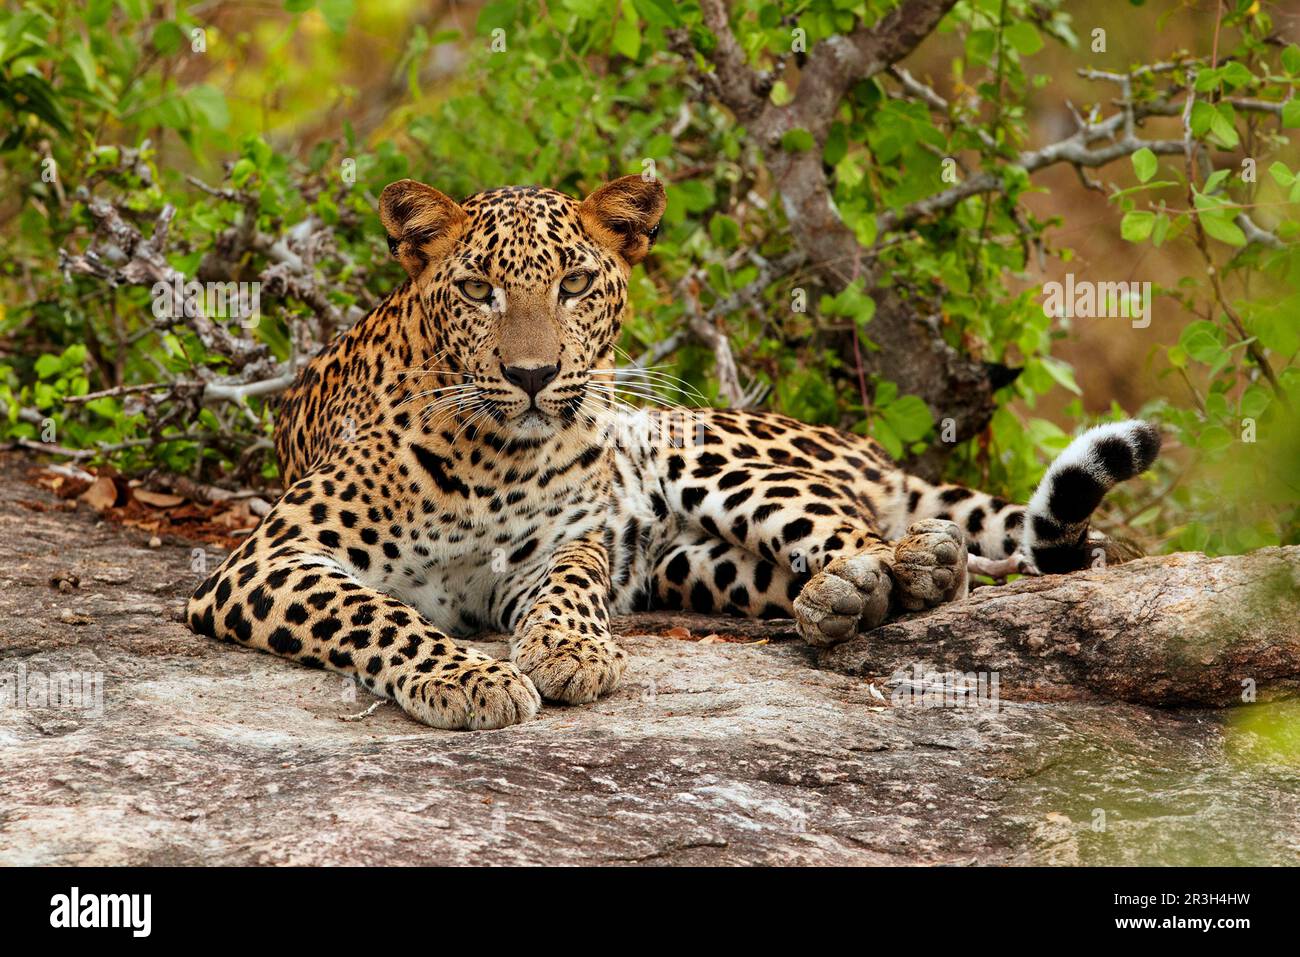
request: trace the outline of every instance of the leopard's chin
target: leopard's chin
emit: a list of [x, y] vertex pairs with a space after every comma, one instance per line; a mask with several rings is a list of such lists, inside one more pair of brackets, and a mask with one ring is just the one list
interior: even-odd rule
[[563, 424], [559, 418], [548, 414], [534, 407], [526, 410], [509, 420], [508, 427], [519, 438], [544, 438], [554, 434], [560, 430]]

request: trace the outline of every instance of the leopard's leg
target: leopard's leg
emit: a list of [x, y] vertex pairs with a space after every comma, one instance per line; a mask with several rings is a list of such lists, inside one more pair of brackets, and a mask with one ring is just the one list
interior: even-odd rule
[[264, 650], [313, 667], [324, 667], [355, 678], [376, 694], [394, 700], [411, 716], [434, 727], [453, 729], [498, 728], [533, 718], [541, 704], [533, 684], [511, 664], [459, 646], [408, 605], [361, 582], [330, 554], [314, 549], [273, 511], [266, 522], [201, 585], [187, 603], [187, 620], [196, 633]]
[[886, 540], [869, 505], [850, 484], [809, 470], [751, 462], [718, 478], [684, 466], [674, 470], [670, 460], [668, 493], [681, 518], [700, 530], [753, 553], [793, 573], [811, 576], [791, 605], [799, 630], [809, 642], [820, 645], [837, 643], [882, 623], [892, 610], [925, 607], [962, 596], [967, 588], [964, 539], [951, 522], [916, 523], [896, 543]]
[[[924, 601], [923, 597], [938, 593], [933, 580], [934, 570], [945, 567], [933, 554], [936, 545], [947, 559], [947, 550], [933, 536], [941, 530], [924, 526], [893, 545], [893, 554], [883, 548], [835, 558], [813, 576], [778, 565], [741, 547], [701, 535], [683, 539], [667, 548], [652, 570], [651, 592], [654, 608], [768, 618], [794, 617], [801, 633], [811, 643], [821, 645], [837, 643], [881, 623], [889, 612], [891, 595], [901, 594], [905, 602]], [[900, 578], [905, 586], [895, 587]]]
[[612, 691], [618, 684], [626, 667], [627, 654], [613, 642], [610, 632], [608, 602], [610, 588], [607, 552], [598, 534], [562, 546], [552, 555], [545, 575], [515, 629], [512, 644], [512, 661], [529, 677], [545, 699], [573, 703], [586, 703]]
[[892, 612], [917, 610], [966, 597], [968, 592], [967, 549], [960, 529], [951, 521], [928, 519], [912, 524], [901, 539], [831, 559], [807, 584], [794, 603], [795, 619], [805, 640], [820, 645], [837, 643], [881, 624]]
[[890, 570], [896, 586], [895, 595], [898, 606], [906, 610], [918, 610], [966, 597], [969, 589], [967, 544], [960, 527], [952, 521], [937, 519], [925, 519], [910, 525], [904, 537], [894, 543], [894, 560]]
[[742, 617], [787, 618], [792, 616], [793, 603], [810, 576], [793, 572], [738, 546], [698, 533], [678, 540], [665, 549], [652, 568], [650, 585], [651, 607], [664, 610], [687, 610], [705, 613], [720, 613]]

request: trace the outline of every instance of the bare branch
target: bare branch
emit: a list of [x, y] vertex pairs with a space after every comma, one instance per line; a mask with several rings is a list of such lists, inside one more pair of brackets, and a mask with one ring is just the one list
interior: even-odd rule
[[[164, 253], [170, 224], [176, 209], [170, 204], [165, 205], [158, 215], [152, 236], [146, 239], [134, 225], [126, 221], [115, 206], [103, 200], [91, 200], [87, 208], [97, 222], [96, 239], [85, 253], [74, 256], [60, 249], [60, 267], [65, 273], [86, 275], [102, 279], [112, 286], [164, 284], [171, 298], [169, 314], [190, 327], [207, 350], [226, 357], [238, 368], [267, 357], [269, 353], [265, 345], [252, 339], [235, 336], [227, 327], [201, 314], [188, 315], [182, 292], [187, 282], [185, 275], [168, 263]], [[121, 262], [111, 267], [110, 262]]]
[[695, 338], [713, 350], [719, 383], [719, 393], [732, 408], [746, 408], [762, 398], [762, 392], [742, 386], [739, 371], [730, 342], [722, 327], [726, 319], [747, 307], [761, 306], [760, 296], [772, 283], [796, 269], [804, 260], [803, 254], [796, 250], [770, 262], [754, 256], [759, 271], [752, 281], [730, 295], [717, 300], [706, 310], [700, 310], [697, 291], [704, 282], [703, 270], [692, 270], [685, 275], [679, 284], [679, 291], [686, 308], [689, 330]]
[[1256, 243], [1274, 248], [1282, 248], [1286, 245], [1273, 232], [1265, 230], [1257, 225], [1245, 212], [1239, 212], [1235, 219], [1235, 223], [1244, 233], [1249, 243]]
[[[1059, 163], [1069, 163], [1078, 169], [1099, 167], [1131, 154], [1144, 147], [1163, 155], [1182, 154], [1185, 148], [1182, 140], [1145, 140], [1130, 134], [1099, 148], [1090, 148], [1089, 144], [1113, 135], [1128, 122], [1125, 113], [1121, 112], [1100, 123], [1089, 124], [1067, 138], [1039, 149], [1021, 152], [1014, 163], [1031, 173]], [[939, 213], [974, 195], [1002, 190], [1002, 180], [992, 173], [983, 172], [946, 190], [910, 204], [897, 212], [887, 211], [878, 216], [878, 230], [882, 234]]]

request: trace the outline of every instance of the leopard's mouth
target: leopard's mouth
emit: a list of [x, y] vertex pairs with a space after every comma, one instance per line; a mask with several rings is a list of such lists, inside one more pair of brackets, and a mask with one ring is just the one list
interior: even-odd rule
[[553, 417], [535, 406], [527, 409], [515, 419], [516, 424], [523, 427], [534, 427], [544, 425], [551, 421]]
[[554, 434], [562, 427], [558, 416], [550, 414], [535, 405], [508, 418], [506, 422], [507, 428], [515, 437], [525, 439], [542, 439]]

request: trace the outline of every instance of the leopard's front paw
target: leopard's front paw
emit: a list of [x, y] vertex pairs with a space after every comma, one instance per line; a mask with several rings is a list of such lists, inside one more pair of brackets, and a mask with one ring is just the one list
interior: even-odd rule
[[512, 664], [473, 654], [459, 666], [416, 675], [395, 692], [395, 698], [405, 711], [422, 722], [438, 728], [479, 730], [494, 729], [531, 720], [541, 708], [541, 700], [530, 679]]
[[924, 519], [908, 527], [906, 536], [895, 543], [895, 553], [892, 571], [897, 588], [897, 603], [906, 610], [917, 610], [964, 598], [968, 592], [967, 551], [962, 531], [954, 522], [937, 519]]
[[794, 602], [795, 625], [803, 638], [811, 644], [822, 646], [843, 642], [859, 632], [869, 630], [881, 624], [888, 613], [892, 584], [886, 564], [875, 554], [862, 553], [832, 560], [823, 570], [808, 581]]
[[575, 634], [547, 621], [528, 626], [513, 643], [512, 660], [532, 681], [545, 699], [573, 704], [587, 703], [610, 692], [619, 684], [627, 663], [627, 654], [609, 638]]

